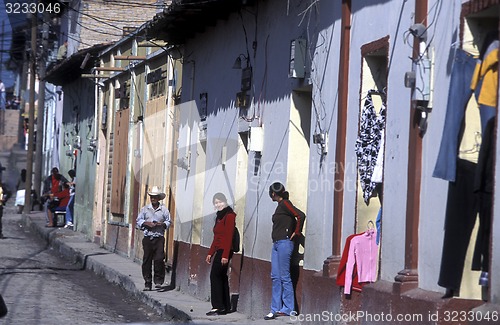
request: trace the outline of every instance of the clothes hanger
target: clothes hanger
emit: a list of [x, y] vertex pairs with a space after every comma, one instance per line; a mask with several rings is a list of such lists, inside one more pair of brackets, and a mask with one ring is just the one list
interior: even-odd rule
[[377, 95], [381, 96], [383, 101], [385, 102], [386, 96], [386, 87], [385, 87], [381, 90], [375, 89], [371, 89], [366, 92], [366, 93], [362, 98], [363, 100], [367, 98], [369, 96], [373, 95]]

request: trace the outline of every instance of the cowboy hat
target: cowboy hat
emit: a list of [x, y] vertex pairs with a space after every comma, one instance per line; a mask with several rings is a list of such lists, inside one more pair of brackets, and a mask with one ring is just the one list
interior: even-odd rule
[[153, 187], [148, 193], [148, 195], [152, 196], [156, 196], [159, 197], [160, 200], [163, 200], [166, 196], [166, 194], [161, 191], [158, 186], [153, 186]]

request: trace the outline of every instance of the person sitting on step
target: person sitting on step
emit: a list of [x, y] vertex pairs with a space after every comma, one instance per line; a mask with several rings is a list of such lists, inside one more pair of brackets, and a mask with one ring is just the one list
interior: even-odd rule
[[53, 194], [49, 194], [50, 199], [52, 203], [49, 206], [47, 211], [48, 215], [49, 223], [46, 227], [53, 227], [57, 225], [57, 220], [54, 220], [54, 215], [56, 211], [66, 211], [66, 206], [67, 208], [70, 198], [70, 185], [67, 183], [63, 183], [63, 189], [60, 191]]

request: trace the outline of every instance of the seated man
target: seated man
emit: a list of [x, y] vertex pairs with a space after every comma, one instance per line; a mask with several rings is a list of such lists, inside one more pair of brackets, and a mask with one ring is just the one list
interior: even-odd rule
[[67, 183], [63, 183], [63, 187], [62, 191], [57, 192], [53, 194], [49, 194], [51, 202], [59, 202], [59, 204], [53, 204], [49, 203], [47, 211], [48, 215], [49, 223], [46, 227], [54, 227], [58, 222], [53, 218], [53, 214], [57, 211], [65, 211], [70, 199], [70, 185]]
[[51, 171], [51, 175], [46, 178], [43, 183], [43, 189], [41, 198], [43, 199], [43, 203], [47, 208], [47, 212], [46, 216], [47, 226], [51, 226], [53, 223], [51, 217], [49, 219], [49, 209], [53, 207], [53, 205], [49, 206], [50, 200], [46, 200], [51, 198], [51, 193], [56, 193], [62, 190], [62, 184], [68, 182], [66, 178], [59, 173], [59, 169], [55, 166]]

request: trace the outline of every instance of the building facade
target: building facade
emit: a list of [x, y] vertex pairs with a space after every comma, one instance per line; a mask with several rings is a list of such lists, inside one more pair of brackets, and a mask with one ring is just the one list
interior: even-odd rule
[[[452, 310], [498, 310], [500, 286], [495, 279], [500, 267], [498, 248], [498, 195], [491, 195], [492, 208], [484, 210], [493, 216], [489, 223], [475, 210], [468, 214], [460, 207], [475, 195], [455, 190], [462, 178], [462, 165], [480, 165], [480, 145], [489, 137], [481, 124], [480, 104], [470, 89], [473, 74], [464, 75], [460, 65], [467, 61], [473, 71], [491, 34], [498, 34], [499, 1], [295, 1], [177, 1], [136, 31], [100, 52], [94, 80], [99, 83], [92, 119], [96, 124], [95, 179], [85, 181], [96, 185], [89, 236], [111, 250], [141, 261], [140, 234], [134, 227], [138, 210], [147, 200], [147, 190], [156, 184], [168, 194], [164, 202], [169, 208], [175, 221], [168, 233], [167, 263], [173, 267], [176, 288], [202, 299], [210, 299], [209, 269], [204, 260], [211, 242], [214, 219], [212, 196], [223, 191], [237, 214], [236, 223], [242, 235], [242, 251], [234, 255], [231, 265], [231, 291], [240, 311], [249, 315], [267, 315], [271, 300], [271, 217], [277, 205], [268, 197], [268, 187], [277, 180], [285, 185], [293, 203], [307, 214], [303, 245], [299, 246], [292, 264], [298, 310], [306, 322], [315, 323], [325, 310], [332, 318], [321, 320], [333, 323], [348, 322], [333, 316], [359, 311], [373, 314], [415, 315], [417, 323], [434, 323], [429, 315]], [[350, 292], [337, 284], [350, 237], [373, 229], [377, 232], [376, 280]], [[477, 267], [473, 253], [477, 236], [490, 239], [478, 258], [490, 262]], [[442, 154], [450, 160], [440, 173]], [[461, 249], [460, 255], [449, 254], [448, 247]], [[488, 279], [486, 285], [478, 284], [482, 274]], [[464, 93], [463, 103], [454, 100]], [[463, 121], [467, 127], [459, 133]], [[358, 323], [371, 323], [360, 318]]]

